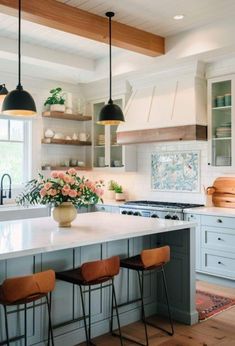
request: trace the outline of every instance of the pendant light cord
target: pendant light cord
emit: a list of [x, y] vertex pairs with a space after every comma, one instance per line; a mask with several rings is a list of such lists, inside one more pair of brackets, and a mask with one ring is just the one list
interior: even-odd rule
[[111, 104], [112, 100], [112, 32], [111, 17], [109, 17], [109, 71], [110, 69], [109, 74], [110, 79], [109, 77], [110, 86], [109, 84], [110, 90], [109, 101]]
[[21, 0], [19, 0], [19, 6], [18, 23], [18, 87], [21, 87]]

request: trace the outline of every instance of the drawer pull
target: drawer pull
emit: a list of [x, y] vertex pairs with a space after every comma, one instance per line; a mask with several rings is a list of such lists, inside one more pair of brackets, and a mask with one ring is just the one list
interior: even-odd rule
[[223, 263], [220, 261], [218, 261], [219, 266], [221, 264]]
[[217, 219], [217, 223], [222, 223], [223, 221], [221, 219]]
[[218, 239], [219, 241], [222, 240], [219, 236]]

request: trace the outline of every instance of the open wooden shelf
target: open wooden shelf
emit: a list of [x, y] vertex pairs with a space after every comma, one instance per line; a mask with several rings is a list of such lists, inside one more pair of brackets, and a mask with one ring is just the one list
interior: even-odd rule
[[72, 167], [58, 166], [50, 166], [50, 168], [45, 167], [47, 166], [42, 166], [42, 170], [45, 171], [66, 171], [70, 169], [71, 168], [73, 168], [78, 171], [85, 171], [92, 170], [92, 168], [91, 167], [81, 166]]
[[88, 121], [92, 120], [92, 117], [87, 115], [77, 114], [71, 114], [60, 112], [55, 112], [45, 111], [47, 112], [43, 112], [42, 115], [45, 118], [51, 118], [67, 120], [84, 121]]
[[85, 141], [73, 140], [57, 139], [53, 139], [55, 138], [50, 139], [50, 142], [48, 142], [48, 139], [43, 138], [42, 141], [43, 144], [53, 144], [68, 145], [85, 146], [90, 146], [92, 145], [91, 141]]

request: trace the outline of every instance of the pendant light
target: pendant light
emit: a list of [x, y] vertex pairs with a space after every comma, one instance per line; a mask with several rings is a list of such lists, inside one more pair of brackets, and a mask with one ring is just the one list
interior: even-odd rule
[[115, 16], [113, 12], [107, 12], [106, 15], [109, 19], [109, 85], [110, 91], [108, 104], [107, 104], [101, 109], [97, 123], [103, 125], [119, 125], [120, 123], [125, 121], [123, 113], [121, 109], [118, 105], [114, 104], [112, 98], [112, 53], [111, 49], [112, 47], [111, 40], [112, 36], [111, 27], [111, 18]]
[[1, 84], [3, 85], [0, 85], [0, 102], [3, 102], [4, 99], [8, 93], [8, 89], [7, 91], [5, 84]]
[[19, 0], [19, 5], [18, 28], [18, 84], [15, 90], [11, 91], [5, 98], [2, 107], [2, 113], [6, 115], [21, 116], [31, 116], [36, 115], [36, 108], [35, 103], [31, 95], [27, 91], [23, 90], [23, 86], [21, 84], [21, 0]]

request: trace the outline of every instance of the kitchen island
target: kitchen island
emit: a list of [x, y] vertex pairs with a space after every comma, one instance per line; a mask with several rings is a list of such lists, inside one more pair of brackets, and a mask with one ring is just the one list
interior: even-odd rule
[[[58, 228], [56, 223], [49, 217], [35, 219], [0, 222], [0, 282], [9, 277], [29, 274], [50, 268], [59, 271], [79, 266], [83, 262], [109, 257], [113, 255], [130, 256], [137, 254], [144, 248], [151, 248], [168, 244], [171, 248], [171, 261], [166, 267], [166, 272], [170, 296], [173, 318], [184, 323], [191, 324], [197, 323], [198, 317], [195, 306], [195, 223], [182, 221], [145, 218], [137, 218], [133, 216], [97, 212], [78, 215], [71, 228]], [[64, 282], [59, 281], [53, 294], [53, 301], [52, 314], [55, 331], [56, 345], [74, 345], [84, 340], [84, 332], [81, 319], [81, 307], [78, 288]], [[108, 287], [102, 290], [94, 291], [92, 297], [92, 329], [93, 337], [108, 332], [109, 328], [109, 311], [110, 291]], [[153, 272], [147, 274], [145, 289], [146, 313], [150, 315], [158, 313], [166, 315], [166, 309], [160, 276]], [[41, 344], [46, 338], [46, 313], [43, 304], [36, 305], [28, 311], [30, 316], [28, 320], [29, 344]], [[118, 302], [123, 303], [139, 296], [136, 273], [122, 270], [115, 281], [117, 292]], [[140, 319], [140, 307], [139, 302], [120, 308], [121, 325], [125, 325]], [[9, 316], [12, 337], [20, 334], [20, 326], [23, 322], [23, 312], [12, 307]], [[5, 339], [3, 316], [1, 310], [0, 344]]]

